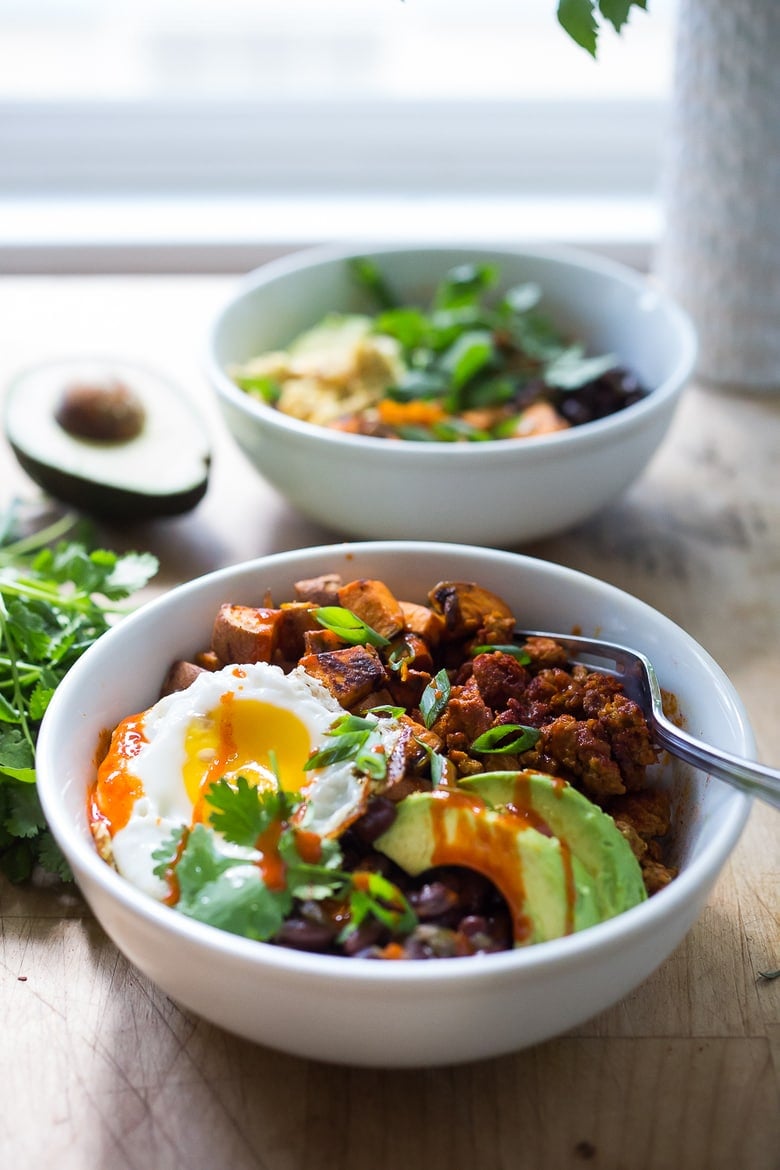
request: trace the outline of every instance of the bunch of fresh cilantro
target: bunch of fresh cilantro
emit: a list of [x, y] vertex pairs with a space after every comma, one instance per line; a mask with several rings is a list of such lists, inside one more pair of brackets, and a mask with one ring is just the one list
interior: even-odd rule
[[559, 0], [557, 14], [560, 24], [575, 41], [594, 56], [596, 55], [601, 26], [600, 21], [607, 21], [619, 33], [627, 21], [633, 7], [646, 10], [648, 0]]
[[87, 529], [69, 515], [31, 534], [19, 535], [19, 511], [14, 507], [0, 519], [0, 869], [14, 882], [28, 879], [37, 865], [44, 871], [68, 879], [68, 868], [45, 823], [35, 784], [35, 750], [39, 727], [56, 687], [79, 657], [104, 633], [123, 610], [119, 603], [147, 583], [157, 570], [157, 560], [150, 554], [117, 554], [107, 550], [89, 548]]

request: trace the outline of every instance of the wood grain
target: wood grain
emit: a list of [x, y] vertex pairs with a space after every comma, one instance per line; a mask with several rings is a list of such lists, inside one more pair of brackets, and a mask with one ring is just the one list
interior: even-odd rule
[[[55, 1164], [59, 1170], [210, 1170], [219, 1166], [237, 1170], [521, 1170], [779, 1170], [780, 983], [760, 976], [780, 966], [777, 869], [779, 817], [757, 806], [699, 921], [675, 953], [626, 1000], [558, 1040], [503, 1059], [455, 1068], [408, 1072], [358, 1070], [298, 1060], [247, 1044], [184, 1012], [134, 970], [112, 946], [73, 889], [0, 886], [0, 1166], [24, 1170]], [[651, 603], [687, 629], [727, 671], [745, 700], [763, 759], [780, 763], [780, 399], [716, 395], [692, 386], [662, 450], [636, 486], [599, 516], [568, 535], [523, 549], [606, 579]], [[202, 377], [200, 359], [209, 320], [233, 284], [226, 278], [87, 277], [0, 279], [0, 382], [3, 387], [20, 368], [51, 356], [99, 351], [147, 362], [184, 384], [199, 401], [215, 436], [212, 489], [193, 515], [101, 534], [115, 546], [152, 548], [162, 559], [158, 589], [235, 560], [330, 539], [331, 534], [297, 516], [254, 475], [226, 437]], [[36, 490], [0, 447], [0, 507], [16, 493], [33, 500]]]

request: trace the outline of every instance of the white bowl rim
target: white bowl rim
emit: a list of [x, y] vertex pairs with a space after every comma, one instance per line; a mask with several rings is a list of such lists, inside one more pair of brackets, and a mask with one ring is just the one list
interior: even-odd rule
[[[611, 442], [616, 434], [640, 426], [647, 415], [654, 414], [679, 393], [692, 374], [697, 356], [697, 337], [691, 318], [662, 288], [653, 286], [642, 273], [610, 258], [573, 247], [562, 246], [534, 247], [468, 248], [461, 245], [354, 247], [340, 245], [319, 245], [269, 261], [244, 275], [213, 321], [209, 335], [206, 362], [208, 377], [219, 396], [270, 426], [296, 435], [302, 440], [372, 452], [372, 458], [391, 457], [410, 461], [454, 458], [466, 463], [484, 458], [479, 452], [489, 449], [491, 458], [514, 460], [521, 449], [529, 459], [546, 459], [549, 449], [587, 441], [598, 445]], [[293, 418], [241, 391], [215, 359], [217, 340], [224, 319], [241, 298], [281, 277], [323, 263], [363, 256], [377, 257], [416, 252], [457, 253], [478, 259], [480, 255], [539, 258], [608, 276], [640, 295], [644, 295], [659, 303], [672, 321], [680, 342], [679, 358], [666, 379], [630, 407], [597, 420], [557, 432], [514, 439], [492, 439], [477, 443], [452, 443], [439, 441], [393, 442], [380, 438], [346, 433]]]
[[[135, 916], [182, 939], [241, 961], [268, 966], [295, 978], [315, 975], [404, 986], [433, 980], [448, 984], [451, 980], [466, 981], [544, 971], [564, 960], [574, 963], [596, 950], [614, 951], [642, 934], [651, 933], [667, 915], [682, 913], [687, 900], [708, 889], [740, 836], [753, 801], [735, 790], [725, 795], [732, 805], [698, 858], [684, 868], [671, 884], [648, 900], [610, 920], [563, 938], [505, 952], [425, 963], [405, 962], [388, 964], [369, 959], [313, 954], [250, 940], [190, 919], [144, 894], [105, 863], [87, 839], [73, 838], [73, 829], [55, 782], [58, 737], [56, 731], [58, 713], [89, 673], [93, 658], [106, 652], [114, 634], [144, 623], [148, 614], [200, 590], [209, 590], [217, 580], [295, 561], [302, 554], [316, 558], [352, 552], [374, 554], [397, 550], [483, 555], [505, 559], [508, 564], [545, 564], [573, 583], [596, 580], [580, 571], [520, 554], [459, 544], [406, 541], [362, 541], [318, 546], [272, 554], [222, 568], [182, 584], [143, 605], [108, 632], [76, 662], [54, 694], [38, 736], [38, 760], [48, 764], [48, 779], [39, 780], [39, 793], [46, 820], [78, 877], [83, 873]], [[755, 749], [753, 733], [742, 702], [720, 667], [692, 637], [650, 606], [632, 596], [631, 603], [661, 619], [720, 680], [729, 699], [746, 752]], [[626, 598], [631, 596], [606, 582], [596, 582], [610, 594]]]

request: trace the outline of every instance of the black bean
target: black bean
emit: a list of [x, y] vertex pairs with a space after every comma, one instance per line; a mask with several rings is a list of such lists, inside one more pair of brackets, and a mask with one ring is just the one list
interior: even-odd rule
[[366, 844], [370, 844], [385, 832], [391, 825], [397, 816], [397, 809], [395, 804], [385, 797], [377, 796], [370, 801], [366, 811], [352, 826], [352, 831], [359, 840]]
[[405, 957], [409, 959], [428, 959], [454, 957], [462, 953], [458, 940], [454, 932], [429, 924], [422, 924], [415, 929], [404, 942], [404, 949]]
[[314, 952], [330, 950], [334, 935], [334, 931], [331, 925], [324, 923], [316, 923], [300, 917], [290, 917], [283, 924], [275, 938], [277, 944], [290, 948]]
[[468, 915], [461, 920], [458, 927], [459, 931], [467, 940], [473, 952], [490, 952], [511, 949], [513, 942], [511, 926], [507, 915], [499, 915], [486, 917], [481, 915]]
[[342, 944], [344, 954], [351, 957], [357, 956], [376, 945], [382, 937], [385, 929], [376, 918], [367, 918], [353, 931], [349, 934]]
[[420, 889], [409, 892], [409, 902], [419, 918], [424, 921], [434, 919], [446, 914], [458, 905], [458, 896], [455, 891], [440, 881], [426, 882]]

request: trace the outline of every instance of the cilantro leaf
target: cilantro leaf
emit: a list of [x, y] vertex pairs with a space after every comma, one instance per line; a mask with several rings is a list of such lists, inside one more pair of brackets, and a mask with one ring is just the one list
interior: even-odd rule
[[[221, 929], [259, 941], [267, 941], [279, 931], [292, 905], [292, 898], [288, 891], [271, 891], [263, 882], [259, 870], [254, 865], [231, 862], [215, 877], [201, 886], [185, 901], [179, 901], [178, 908], [188, 916]], [[181, 870], [181, 862], [176, 872]]]
[[58, 877], [63, 881], [68, 882], [73, 881], [73, 875], [69, 865], [49, 829], [44, 829], [36, 839], [37, 855], [37, 862], [43, 870]]
[[234, 786], [224, 779], [219, 780], [209, 788], [206, 798], [212, 809], [209, 818], [210, 824], [230, 842], [251, 848], [274, 821], [283, 820], [291, 814], [297, 802], [281, 789], [263, 790], [249, 783], [245, 777], [239, 776]]
[[45, 829], [45, 820], [36, 789], [33, 784], [12, 786], [7, 792], [7, 808], [3, 823], [5, 829], [13, 836], [23, 838], [31, 838], [36, 836], [40, 830]]
[[214, 881], [228, 868], [237, 864], [236, 859], [224, 854], [219, 850], [215, 834], [202, 824], [196, 824], [187, 835], [186, 844], [179, 857], [175, 869], [179, 890], [179, 909], [185, 910], [192, 901], [196, 900], [202, 887]]
[[0, 729], [0, 774], [23, 782], [27, 784], [33, 782], [35, 778], [34, 765], [34, 749], [21, 730], [15, 726], [6, 730]]
[[179, 857], [183, 843], [188, 831], [185, 825], [181, 825], [173, 830], [170, 836], [156, 849], [152, 853], [152, 860], [158, 863], [153, 868], [154, 875], [164, 879]]

